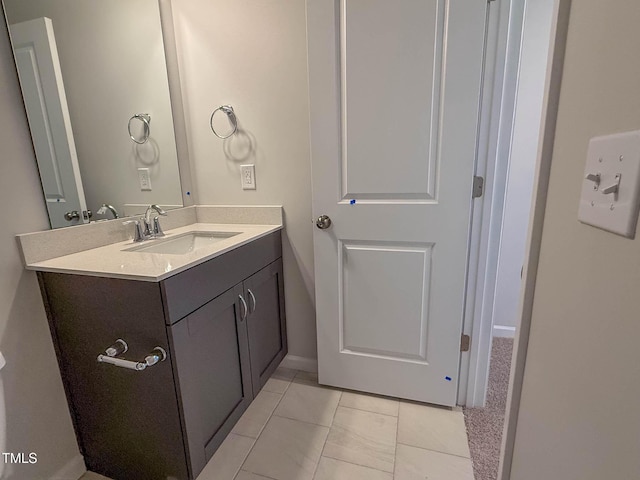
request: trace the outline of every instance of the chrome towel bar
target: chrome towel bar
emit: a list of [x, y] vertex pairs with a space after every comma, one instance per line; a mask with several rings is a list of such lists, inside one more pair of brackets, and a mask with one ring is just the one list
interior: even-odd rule
[[[145, 357], [144, 361], [134, 361], [118, 358], [113, 354], [117, 354], [113, 345], [106, 350], [105, 354], [99, 354], [96, 360], [100, 363], [107, 363], [118, 367], [141, 371], [158, 363], [164, 361], [167, 357], [166, 351], [161, 347], [157, 346], [153, 348], [151, 352]], [[119, 339], [116, 343], [121, 342], [126, 346], [125, 342]], [[124, 353], [125, 350], [119, 353]]]

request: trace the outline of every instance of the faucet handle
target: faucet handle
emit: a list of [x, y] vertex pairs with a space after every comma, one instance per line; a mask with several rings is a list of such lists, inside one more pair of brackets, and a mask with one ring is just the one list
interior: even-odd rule
[[152, 225], [150, 221], [148, 221], [146, 217], [142, 217], [142, 221], [144, 226], [143, 235], [146, 238], [153, 236], [153, 230], [151, 225]]
[[123, 225], [134, 224], [134, 242], [140, 242], [144, 240], [144, 237], [140, 223], [138, 220], [129, 220], [123, 222]]
[[153, 232], [156, 237], [161, 237], [165, 236], [165, 234], [162, 229], [159, 221], [159, 217], [155, 216], [153, 220]]

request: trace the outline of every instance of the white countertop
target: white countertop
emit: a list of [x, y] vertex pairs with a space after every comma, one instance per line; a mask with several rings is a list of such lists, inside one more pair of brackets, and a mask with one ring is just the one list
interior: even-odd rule
[[[27, 263], [26, 268], [31, 270], [137, 280], [154, 282], [158, 282], [201, 263], [281, 229], [282, 225], [194, 223], [186, 226], [167, 231], [164, 238], [135, 243], [131, 240], [116, 243], [34, 263]], [[155, 242], [160, 242], [182, 234], [195, 231], [200, 232], [240, 232], [238, 234], [185, 254], [162, 254], [125, 250], [140, 246], [151, 245]]]

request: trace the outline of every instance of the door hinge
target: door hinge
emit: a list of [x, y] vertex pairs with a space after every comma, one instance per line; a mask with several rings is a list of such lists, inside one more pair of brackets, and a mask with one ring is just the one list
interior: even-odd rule
[[473, 179], [472, 198], [478, 198], [482, 196], [483, 195], [484, 187], [484, 178], [480, 176], [474, 176]]
[[470, 349], [470, 336], [468, 335], [462, 334], [461, 339], [460, 351], [463, 352], [468, 352]]

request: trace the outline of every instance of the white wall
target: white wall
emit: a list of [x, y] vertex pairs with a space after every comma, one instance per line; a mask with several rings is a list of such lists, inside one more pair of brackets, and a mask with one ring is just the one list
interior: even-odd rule
[[636, 59], [640, 46], [640, 3], [635, 0], [596, 1], [580, 0], [572, 3], [567, 47], [546, 210], [520, 409], [517, 426], [511, 480], [561, 479], [565, 480], [640, 479], [640, 410], [636, 408], [640, 395], [640, 367], [637, 344], [640, 337], [640, 236], [631, 240], [581, 224], [576, 220], [588, 141], [592, 136], [640, 129], [640, 63]]
[[[194, 184], [199, 204], [283, 204], [285, 211], [284, 266], [289, 348], [289, 354], [310, 358], [316, 357], [310, 167], [305, 4], [304, 0], [174, 0], [173, 5], [182, 82], [185, 99]], [[244, 133], [224, 142], [213, 135], [209, 127], [209, 115], [221, 104], [230, 104], [234, 107]], [[240, 164], [256, 163], [257, 191], [243, 191], [240, 187]]]
[[[156, 0], [28, 0], [4, 0], [10, 24], [44, 16], [52, 18], [88, 209], [95, 211], [104, 203], [111, 203], [121, 212], [125, 203], [144, 204], [182, 205], [181, 192], [158, 5]], [[151, 117], [151, 136], [148, 144], [136, 145], [128, 138], [127, 125], [129, 118], [136, 113], [149, 113]], [[141, 167], [150, 168], [153, 191], [140, 191], [136, 169]], [[134, 119], [132, 126], [142, 126]]]
[[6, 398], [7, 432], [6, 452], [36, 452], [39, 462], [32, 465], [16, 465], [6, 469], [2, 478], [9, 480], [48, 478], [79, 454], [74, 434], [35, 273], [24, 271], [14, 234], [48, 228], [48, 222], [27, 123], [6, 29], [3, 22], [0, 27], [0, 132], [0, 203], [5, 207], [0, 212], [1, 229], [0, 234], [0, 349], [6, 357], [7, 365], [0, 373], [3, 378]]
[[516, 326], [521, 286], [521, 269], [523, 265], [530, 213], [538, 141], [540, 130], [547, 60], [549, 45], [554, 1], [550, 0], [526, 1], [519, 73], [505, 205], [504, 211], [493, 314], [494, 334], [512, 335]]

